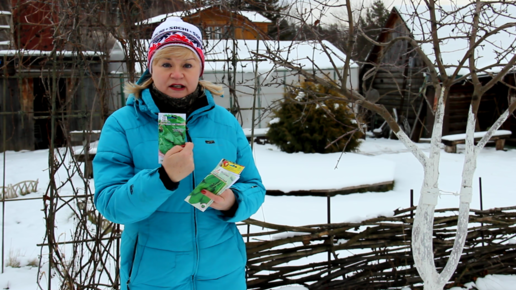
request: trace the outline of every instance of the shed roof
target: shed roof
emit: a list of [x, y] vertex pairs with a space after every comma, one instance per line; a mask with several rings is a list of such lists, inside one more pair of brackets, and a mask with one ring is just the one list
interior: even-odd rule
[[[10, 49], [6, 50], [0, 50], [0, 56], [47, 56], [51, 55], [54, 51], [33, 50], [17, 49]], [[80, 52], [76, 51], [71, 51], [63, 50], [61, 51], [57, 51], [55, 52], [57, 56], [63, 56], [67, 57], [74, 56], [78, 56]], [[79, 55], [94, 56], [102, 56], [104, 52], [98, 51], [81, 51]], [[8, 42], [0, 42], [3, 44]]]
[[[507, 23], [515, 23], [513, 27], [501, 31], [486, 38], [475, 50], [475, 62], [478, 70], [483, 71], [497, 73], [512, 57], [516, 48], [516, 6], [512, 4], [491, 4], [483, 6], [480, 15], [480, 24], [481, 28], [477, 36], [477, 41], [487, 34]], [[447, 66], [446, 73], [450, 76], [456, 69], [458, 64], [464, 57], [469, 49], [469, 43], [468, 38], [472, 30], [471, 23], [473, 19], [475, 4], [462, 7], [443, 5], [441, 10], [436, 11], [436, 16], [439, 22], [438, 33], [440, 39], [441, 56], [443, 63]], [[436, 58], [434, 49], [431, 39], [431, 23], [429, 10], [425, 5], [413, 6], [406, 5], [396, 7], [411, 31], [415, 39], [422, 42], [421, 47], [424, 53], [436, 64]], [[469, 67], [467, 59], [463, 66], [459, 71], [458, 75], [465, 75], [469, 73]], [[495, 11], [503, 12], [497, 14]]]
[[[189, 16], [194, 14], [208, 9], [213, 8], [213, 6], [204, 6], [206, 7], [196, 8], [192, 9], [183, 11], [179, 11], [163, 14], [146, 19], [142, 21], [136, 23], [135, 25], [145, 25], [157, 23], [161, 22], [165, 19], [169, 17], [184, 17]], [[265, 23], [272, 23], [272, 21], [259, 13], [255, 11], [233, 11], [231, 12], [236, 13], [246, 18], [252, 22]]]

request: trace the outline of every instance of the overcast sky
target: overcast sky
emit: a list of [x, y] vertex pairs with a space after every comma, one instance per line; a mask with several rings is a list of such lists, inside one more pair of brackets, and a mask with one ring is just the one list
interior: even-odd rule
[[[284, 0], [287, 2], [295, 4], [288, 13], [291, 16], [302, 14], [307, 15], [305, 18], [308, 23], [313, 23], [317, 20], [320, 19], [323, 24], [342, 23], [339, 19], [345, 19], [347, 14], [344, 0], [321, 0], [317, 1], [303, 0]], [[423, 0], [382, 0], [389, 11], [394, 6], [398, 6], [410, 4], [412, 7], [413, 3], [416, 5], [425, 5]], [[363, 9], [371, 6], [374, 0], [365, 0], [363, 1], [352, 1], [352, 7], [355, 13]], [[438, 2], [441, 5], [447, 5], [454, 4], [460, 6], [467, 4], [474, 0], [442, 0]]]

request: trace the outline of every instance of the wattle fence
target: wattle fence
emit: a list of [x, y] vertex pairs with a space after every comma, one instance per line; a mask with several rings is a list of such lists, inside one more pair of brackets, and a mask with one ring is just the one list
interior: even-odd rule
[[[422, 289], [422, 282], [413, 263], [410, 241], [415, 207], [395, 211], [393, 216], [375, 218], [356, 223], [341, 223], [299, 226], [277, 225], [254, 220], [245, 220], [248, 228], [260, 230], [245, 235], [248, 258], [247, 268], [249, 289], [269, 289], [279, 286], [300, 284], [309, 289], [400, 289], [407, 286], [413, 289]], [[488, 274], [516, 274], [516, 207], [507, 207], [488, 210], [470, 210], [470, 224], [467, 240], [462, 257], [457, 269], [448, 286], [461, 285]], [[434, 246], [435, 264], [439, 273], [444, 268], [453, 244], [456, 229], [458, 209], [441, 209], [436, 211], [434, 225]]]

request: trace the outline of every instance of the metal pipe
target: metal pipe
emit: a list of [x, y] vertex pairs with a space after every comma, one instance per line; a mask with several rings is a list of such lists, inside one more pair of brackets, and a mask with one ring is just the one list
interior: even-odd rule
[[[63, 242], [55, 242], [54, 245], [60, 245], [75, 244], [89, 242], [95, 242], [101, 240], [105, 240], [120, 239], [120, 236], [115, 236], [117, 237], [110, 237], [98, 239], [91, 239], [79, 240], [75, 240]], [[49, 246], [49, 244], [47, 243], [43, 243], [35, 245], [39, 247], [42, 246]]]
[[[413, 209], [412, 209], [414, 205], [414, 196], [413, 189], [411, 189], [410, 192], [410, 209], [411, 207], [410, 213], [411, 221], [412, 219], [411, 226], [411, 231], [413, 228], [413, 219], [414, 221]], [[410, 245], [410, 256], [413, 257], [412, 244], [411, 242]], [[410, 268], [413, 269], [413, 263], [411, 263]]]
[[[5, 189], [6, 185], [5, 183], [6, 177], [5, 179], [6, 165], [6, 117], [4, 114], [3, 119], [3, 158], [3, 183], [2, 181], [3, 186], [2, 191], [2, 243], [1, 247], [2, 255], [1, 253], [2, 259], [2, 267], [1, 272], [4, 273], [4, 266], [5, 256], [4, 252], [5, 246]], [[6, 88], [7, 84], [6, 82], [6, 78], [4, 78], [3, 83], [3, 108], [7, 107], [6, 106]], [[3, 62], [5, 65], [5, 55], [3, 58]], [[4, 64], [4, 72], [6, 71], [6, 67]]]
[[410, 192], [410, 205], [411, 209], [410, 211], [411, 219], [413, 219], [413, 211], [412, 207], [414, 206], [414, 198], [413, 189], [411, 189]]
[[48, 289], [51, 290], [51, 276], [53, 264], [54, 238], [54, 226], [55, 222], [54, 213], [54, 194], [57, 190], [55, 184], [55, 175], [54, 156], [56, 132], [56, 98], [59, 91], [56, 90], [58, 85], [56, 72], [57, 70], [57, 61], [55, 61], [55, 53], [54, 55], [54, 70], [52, 73], [51, 98], [51, 133], [49, 151], [49, 177], [50, 183], [49, 210], [47, 218], [47, 230], [49, 249], [49, 272]]
[[[253, 96], [252, 114], [251, 123], [251, 136], [250, 140], [251, 144], [251, 150], [253, 150], [254, 146], [254, 129], [255, 125], [254, 123], [256, 107], [257, 92], [258, 76], [258, 61], [256, 61], [255, 64], [255, 80]], [[259, 48], [259, 37], [256, 42], [256, 51], [258, 54]]]
[[[35, 198], [31, 198], [13, 199], [6, 199], [5, 202], [13, 202], [20, 201], [35, 200], [39, 200], [46, 199], [43, 197], [33, 197]], [[94, 195], [92, 194], [90, 195], [86, 195], [68, 196], [60, 196], [61, 199], [66, 198], [73, 198], [86, 197], [90, 197]]]
[[[480, 204], [480, 210], [483, 211], [483, 199], [482, 184], [482, 180], [480, 176], [479, 179], [479, 186]], [[481, 231], [482, 245], [484, 248], [484, 235], [483, 226], [483, 222], [481, 222]]]
[[[330, 192], [327, 192], [327, 222], [329, 226], [331, 223], [331, 196]], [[328, 237], [328, 276], [330, 276], [331, 272], [331, 250], [330, 245], [332, 245], [332, 241], [331, 240], [332, 238], [329, 234]], [[332, 279], [329, 279], [329, 283], [331, 280]]]
[[259, 75], [258, 80], [258, 95], [260, 96], [258, 99], [258, 108], [256, 108], [258, 111], [258, 119], [261, 121], [258, 123], [258, 127], [261, 128], [263, 127], [261, 126], [262, 120], [262, 111], [264, 108], [263, 109], [261, 99], [262, 99], [261, 86], [261, 78]]
[[[33, 114], [36, 112], [30, 111], [27, 112], [23, 111], [18, 111], [16, 112], [0, 112], [0, 115], [7, 116], [12, 115]], [[63, 119], [64, 118], [77, 117], [83, 118], [81, 117], [87, 117], [91, 115], [87, 113], [83, 113], [81, 114], [74, 114], [68, 115], [62, 114]], [[51, 116], [50, 115], [48, 115], [43, 116], [34, 116], [33, 119], [47, 119]], [[36, 113], [47, 113], [49, 112], [43, 111], [39, 111]], [[93, 116], [100, 116], [99, 112], [92, 115]], [[59, 114], [60, 113], [65, 113], [62, 111], [56, 111], [55, 113]], [[75, 110], [73, 111], [69, 111], [72, 112], [80, 112], [82, 111]]]

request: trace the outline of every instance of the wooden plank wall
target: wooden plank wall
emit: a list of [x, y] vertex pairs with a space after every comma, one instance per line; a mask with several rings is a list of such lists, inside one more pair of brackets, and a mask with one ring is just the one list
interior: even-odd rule
[[181, 18], [185, 21], [204, 28], [209, 27], [215, 27], [234, 26], [234, 39], [271, 39], [267, 36], [268, 28], [268, 23], [255, 23], [251, 22], [244, 17], [235, 14], [231, 15], [229, 11], [222, 10], [215, 8], [211, 8], [192, 15], [192, 16]]
[[413, 124], [422, 102], [422, 98], [419, 94], [419, 90], [424, 82], [424, 76], [416, 71], [420, 68], [413, 69], [406, 67], [382, 67], [382, 71], [378, 72], [373, 82], [372, 87], [378, 91], [381, 97], [378, 103], [383, 105], [391, 111], [396, 108], [398, 115], [402, 114], [408, 117], [410, 121], [410, 124]]
[[[474, 87], [470, 83], [466, 82], [452, 86], [446, 106], [445, 119], [443, 130], [443, 135], [464, 133], [466, 129], [467, 118]], [[508, 107], [508, 100], [514, 92], [510, 92], [507, 86], [499, 83], [485, 93], [482, 98], [478, 113], [478, 122], [476, 131], [486, 131]], [[501, 128], [510, 130], [514, 125], [514, 117], [510, 117]], [[506, 80], [508, 82], [512, 75], [507, 75]], [[488, 81], [487, 77], [484, 82]], [[516, 131], [512, 130], [514, 134]]]
[[[2, 100], [0, 103], [0, 130], [0, 151], [9, 150], [34, 150], [34, 125], [32, 121], [32, 114], [29, 113], [25, 114], [20, 113], [22, 110], [22, 103], [27, 110], [27, 104], [30, 106], [31, 112], [33, 107], [28, 104], [27, 95], [27, 87], [21, 95], [17, 79], [8, 78], [0, 80], [0, 95]], [[6, 141], [4, 143], [4, 135]], [[25, 101], [20, 101], [21, 98]]]
[[[11, 62], [9, 66], [7, 75], [3, 75], [3, 71], [0, 72], [1, 77], [0, 84], [0, 95], [2, 99], [0, 103], [0, 151], [7, 150], [31, 150], [48, 148], [49, 136], [52, 129], [50, 123], [51, 116], [50, 111], [48, 86], [43, 83], [53, 82], [47, 79], [41, 79], [41, 74], [29, 74], [22, 76], [17, 75]], [[56, 120], [57, 124], [55, 128], [56, 146], [65, 146], [69, 137], [67, 132], [77, 130], [100, 130], [102, 125], [101, 102], [101, 96], [97, 91], [98, 81], [96, 75], [80, 75], [72, 79], [68, 73], [58, 72], [59, 76], [57, 92], [58, 96]]]
[[67, 79], [67, 91], [73, 91], [74, 86], [77, 86], [77, 90], [75, 90], [75, 94], [71, 96], [67, 96], [69, 102], [67, 115], [69, 115], [68, 124], [69, 131], [78, 130], [100, 130], [102, 125], [101, 116], [101, 108], [100, 95], [97, 93], [94, 82], [95, 81], [88, 77], [78, 80]]
[[[415, 52], [411, 46], [407, 41], [398, 41], [386, 51], [382, 51], [383, 47], [374, 47], [368, 60], [369, 64], [364, 66], [362, 73], [372, 68], [374, 64], [379, 64], [378, 70], [372, 79], [368, 80], [366, 84], [366, 91], [373, 89], [378, 91], [380, 98], [377, 103], [383, 105], [392, 113], [395, 108], [398, 115], [402, 115], [408, 118], [409, 123], [412, 129], [417, 123], [416, 120], [417, 116], [421, 121], [427, 113], [423, 106], [423, 96], [419, 94], [420, 89], [424, 83], [424, 77], [423, 72], [425, 68], [421, 59]], [[403, 20], [395, 15], [391, 15], [386, 26], [386, 31], [379, 37], [381, 42], [387, 42], [397, 37], [409, 35], [410, 33], [403, 22]], [[423, 132], [415, 132], [413, 136], [413, 140], [418, 140]]]

